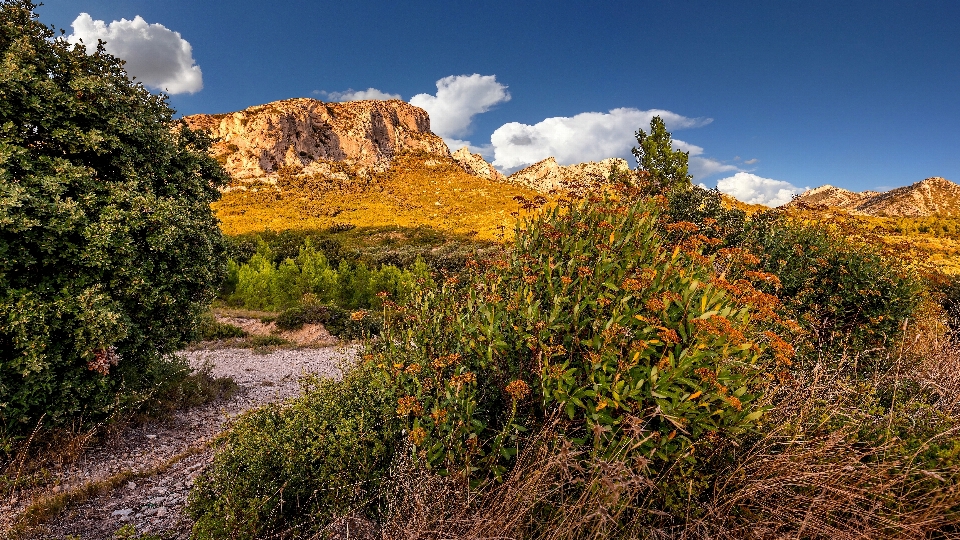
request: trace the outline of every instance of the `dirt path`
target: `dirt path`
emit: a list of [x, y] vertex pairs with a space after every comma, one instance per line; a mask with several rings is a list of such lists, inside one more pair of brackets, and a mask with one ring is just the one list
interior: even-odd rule
[[[231, 417], [261, 405], [294, 396], [299, 392], [299, 378], [306, 374], [336, 377], [340, 367], [355, 351], [347, 348], [326, 347], [294, 350], [277, 350], [263, 355], [247, 349], [198, 350], [181, 353], [196, 367], [210, 361], [213, 376], [231, 376], [241, 388], [233, 399], [178, 412], [167, 421], [138, 426], [127, 430], [102, 446], [88, 450], [81, 460], [63, 471], [58, 471], [59, 481], [46, 495], [73, 491], [99, 482], [110, 481], [118, 487], [70, 508], [45, 524], [40, 537], [63, 539], [72, 535], [83, 540], [114, 539], [116, 531], [125, 525], [133, 525], [138, 533], [155, 533], [164, 538], [188, 538], [191, 524], [183, 513], [185, 500], [195, 478], [212, 459], [212, 451], [206, 444], [220, 432]], [[0, 501], [0, 523], [0, 531], [10, 527], [8, 521], [22, 510], [28, 501]]]

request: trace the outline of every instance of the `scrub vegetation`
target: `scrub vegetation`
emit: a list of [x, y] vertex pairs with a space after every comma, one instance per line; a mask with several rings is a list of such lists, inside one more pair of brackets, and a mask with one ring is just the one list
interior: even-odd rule
[[[0, 475], [2, 489], [44, 484], [42, 465], [30, 466], [21, 448], [56, 444], [44, 429], [83, 430], [130, 412], [158, 415], [232, 394], [237, 386], [204, 370], [194, 373], [171, 353], [191, 340], [244, 338], [244, 330], [216, 320], [209, 305], [265, 313], [281, 331], [319, 322], [341, 338], [359, 340], [357, 361], [339, 380], [308, 378], [299, 397], [243, 414], [216, 440], [214, 461], [198, 478], [188, 505], [196, 539], [380, 537], [385, 538], [950, 538], [960, 531], [960, 358], [956, 336], [960, 286], [951, 262], [958, 229], [952, 220], [873, 218], [744, 207], [691, 184], [685, 152], [677, 151], [659, 117], [637, 134], [639, 167], [582, 196], [537, 194], [467, 175], [453, 163], [414, 153], [399, 155], [384, 173], [354, 175], [333, 186], [284, 169], [273, 182], [238, 185], [218, 199], [229, 178], [209, 151], [211, 140], [176, 123], [166, 102], [128, 79], [120, 62], [99, 48], [92, 54], [58, 39], [36, 19], [29, 0], [2, 0], [0, 12], [0, 177], [0, 451], [17, 475]], [[246, 337], [260, 348], [288, 345], [276, 334]], [[71, 502], [63, 495], [46, 506], [51, 513]]]
[[[401, 296], [380, 295], [381, 337], [366, 342], [358, 364], [342, 381], [309, 382], [301, 399], [245, 415], [219, 444], [216, 458], [191, 496], [196, 538], [255, 538], [276, 534], [307, 538], [350, 529], [389, 538], [553, 538], [934, 537], [953, 534], [960, 516], [960, 438], [955, 434], [960, 386], [954, 382], [960, 356], [952, 345], [949, 317], [956, 308], [956, 287], [838, 226], [779, 211], [745, 213], [724, 203], [722, 195], [683, 183], [682, 163], [672, 163], [669, 175], [632, 171], [600, 191], [543, 206], [520, 198], [530, 216], [519, 221], [503, 250], [468, 259], [459, 272], [434, 273]], [[658, 153], [683, 162], [683, 153]]]

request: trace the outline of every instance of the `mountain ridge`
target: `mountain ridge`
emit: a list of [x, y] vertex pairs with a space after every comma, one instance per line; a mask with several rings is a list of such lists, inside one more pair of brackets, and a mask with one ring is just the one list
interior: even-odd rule
[[798, 206], [816, 209], [838, 208], [857, 215], [880, 217], [927, 217], [934, 216], [953, 217], [960, 216], [960, 185], [941, 177], [930, 177], [910, 185], [897, 188], [886, 192], [866, 191], [859, 193], [828, 185], [806, 191], [785, 206]]

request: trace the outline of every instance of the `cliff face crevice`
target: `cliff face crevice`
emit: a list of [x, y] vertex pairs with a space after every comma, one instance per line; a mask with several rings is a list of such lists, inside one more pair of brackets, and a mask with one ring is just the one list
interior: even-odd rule
[[449, 158], [450, 152], [443, 140], [430, 131], [430, 120], [426, 111], [398, 100], [328, 103], [306, 98], [296, 98], [253, 107], [234, 113], [211, 115], [194, 115], [183, 118], [191, 128], [205, 130], [220, 140], [214, 144], [213, 152], [235, 178], [240, 180], [264, 177], [275, 173], [282, 167], [293, 167], [308, 172], [316, 161], [342, 161], [359, 170], [385, 171], [394, 156], [403, 151], [420, 151]]

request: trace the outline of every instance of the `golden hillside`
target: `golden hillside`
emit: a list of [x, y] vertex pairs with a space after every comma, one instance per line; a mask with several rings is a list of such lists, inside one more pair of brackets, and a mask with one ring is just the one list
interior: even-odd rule
[[406, 227], [427, 226], [455, 233], [472, 235], [479, 239], [495, 239], [502, 226], [511, 229], [515, 218], [510, 215], [520, 208], [514, 197], [520, 196], [532, 200], [540, 194], [526, 188], [497, 182], [468, 174], [451, 158], [420, 152], [409, 152], [396, 156], [387, 170], [379, 173], [353, 174], [343, 162], [330, 162], [332, 169], [342, 171], [331, 175], [306, 175], [297, 171], [281, 170], [275, 183], [261, 181], [233, 187], [213, 207], [221, 221], [223, 231], [230, 235], [267, 230], [320, 229], [343, 223], [360, 227], [390, 225]]

